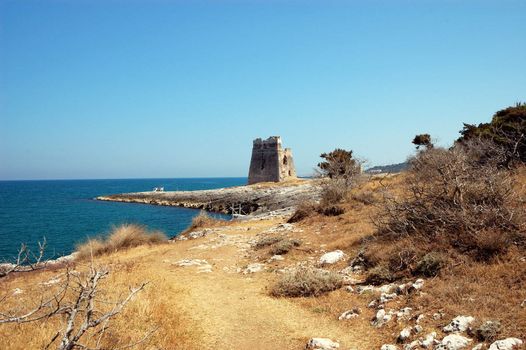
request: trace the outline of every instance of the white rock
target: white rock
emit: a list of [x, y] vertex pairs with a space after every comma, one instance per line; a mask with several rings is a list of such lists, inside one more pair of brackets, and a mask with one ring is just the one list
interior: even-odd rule
[[209, 263], [205, 260], [197, 259], [182, 259], [184, 260], [180, 260], [175, 263], [176, 265], [181, 267], [196, 266], [206, 265]]
[[417, 325], [413, 327], [413, 331], [418, 334], [419, 332], [420, 334], [423, 330], [423, 327], [421, 325]]
[[19, 288], [15, 288], [13, 291], [12, 295], [17, 295], [23, 293], [23, 291]]
[[392, 300], [396, 298], [397, 296], [397, 294], [395, 293], [390, 294], [382, 293], [378, 302], [382, 304]]
[[54, 278], [53, 278], [45, 282], [41, 282], [40, 284], [46, 286], [50, 286], [58, 283], [62, 280], [61, 279], [60, 277], [56, 277]]
[[424, 314], [420, 314], [420, 316], [419, 314], [416, 320], [416, 323], [419, 324], [425, 317], [425, 315]]
[[380, 350], [398, 350], [398, 347], [396, 345], [390, 344], [384, 344], [382, 345]]
[[411, 335], [411, 327], [405, 327], [400, 333], [397, 339], [399, 342], [403, 342], [408, 339]]
[[256, 273], [261, 271], [264, 269], [264, 265], [260, 263], [251, 263], [253, 264], [249, 264], [243, 271], [243, 274], [247, 274]]
[[388, 285], [383, 285], [378, 288], [378, 290], [382, 293], [389, 293], [394, 290], [396, 290], [397, 286], [393, 284], [386, 284]]
[[418, 348], [420, 344], [418, 340], [415, 340], [408, 344], [404, 345], [404, 350], [412, 350]]
[[311, 338], [306, 345], [306, 349], [326, 350], [330, 350], [339, 348], [339, 343], [333, 341], [327, 338]]
[[471, 349], [472, 350], [480, 350], [485, 346], [483, 345], [485, 344], [482, 343], [478, 344]]
[[368, 305], [367, 307], [370, 308], [375, 308], [378, 304], [377, 300], [372, 300]]
[[380, 327], [391, 320], [392, 316], [390, 313], [385, 313], [387, 312], [383, 309], [381, 309], [377, 311], [377, 312], [374, 319], [372, 320], [371, 324], [374, 326], [378, 328]]
[[367, 285], [365, 286], [358, 286], [357, 288], [357, 292], [360, 294], [362, 294], [366, 292], [372, 292], [376, 290], [375, 286]]
[[423, 286], [425, 281], [423, 280], [425, 279], [418, 279], [410, 286], [413, 288], [417, 290], [420, 290]]
[[457, 316], [446, 326], [443, 329], [444, 332], [463, 332], [467, 330], [471, 323], [475, 320], [474, 317], [468, 316]]
[[351, 286], [346, 286], [345, 289], [346, 291], [351, 293], [354, 292], [354, 288]]
[[320, 257], [319, 262], [321, 264], [333, 264], [343, 259], [345, 255], [342, 250], [337, 250], [330, 252], [326, 253]]
[[268, 260], [272, 262], [273, 261], [282, 261], [286, 259], [281, 255], [274, 255]]
[[496, 341], [490, 345], [489, 350], [511, 350], [522, 345], [523, 343], [524, 342], [520, 339], [516, 338], [507, 338], [505, 339]]
[[211, 273], [212, 271], [212, 265], [206, 264], [201, 266], [200, 266], [196, 269], [198, 269], [198, 273]]
[[409, 319], [411, 315], [412, 310], [413, 309], [409, 307], [405, 307], [396, 312], [397, 319], [401, 319], [399, 320], [405, 319]]
[[428, 334], [427, 334], [424, 340], [423, 339], [420, 343], [423, 347], [428, 348], [438, 343], [438, 342], [436, 339], [437, 334], [436, 332], [432, 332]]
[[450, 334], [442, 339], [441, 344], [445, 349], [452, 350], [458, 350], [466, 347], [471, 341], [471, 339], [470, 339], [458, 334]]
[[345, 311], [337, 318], [340, 320], [346, 320], [359, 317], [360, 311], [359, 309], [355, 308], [355, 309]]

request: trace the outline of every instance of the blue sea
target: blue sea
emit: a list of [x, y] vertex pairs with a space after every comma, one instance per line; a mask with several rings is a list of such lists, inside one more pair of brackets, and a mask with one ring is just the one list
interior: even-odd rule
[[[21, 243], [26, 243], [32, 247], [36, 247], [36, 242], [47, 239], [47, 257], [57, 257], [71, 253], [77, 243], [83, 242], [89, 237], [107, 234], [112, 226], [124, 223], [136, 223], [145, 225], [150, 228], [161, 230], [169, 237], [175, 236], [187, 227], [193, 218], [200, 211], [192, 209], [128, 203], [106, 202], [93, 200], [96, 196], [119, 193], [149, 191], [156, 187], [164, 187], [166, 191], [212, 189], [246, 184], [248, 178], [189, 178], [185, 179], [141, 179], [75, 180], [11, 181], [0, 181], [0, 262], [13, 259]], [[228, 220], [226, 215], [219, 215]]]

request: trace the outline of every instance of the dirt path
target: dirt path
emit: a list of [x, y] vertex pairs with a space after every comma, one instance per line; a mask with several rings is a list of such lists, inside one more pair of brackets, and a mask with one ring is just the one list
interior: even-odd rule
[[[349, 328], [340, 321], [328, 319], [305, 309], [290, 300], [269, 297], [266, 289], [275, 273], [263, 271], [251, 274], [240, 273], [235, 270], [250, 262], [245, 258], [248, 242], [258, 232], [264, 230], [264, 225], [258, 230], [238, 234], [231, 232], [227, 233], [231, 238], [206, 237], [198, 240], [175, 243], [181, 246], [169, 252], [168, 256], [163, 256], [164, 263], [169, 265], [166, 282], [183, 289], [177, 303], [203, 331], [200, 349], [302, 349], [311, 337], [325, 337], [339, 341], [343, 349], [365, 348], [366, 337], [361, 334], [349, 332]], [[179, 267], [176, 263], [182, 259], [196, 259], [205, 260], [212, 265], [212, 272], [199, 273], [199, 266]]]

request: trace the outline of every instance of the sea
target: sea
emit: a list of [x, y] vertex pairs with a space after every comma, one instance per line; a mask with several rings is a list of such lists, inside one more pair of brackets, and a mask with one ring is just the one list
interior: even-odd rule
[[[51, 180], [29, 181], [0, 181], [0, 262], [13, 261], [21, 244], [26, 244], [33, 250], [37, 250], [38, 242], [46, 241], [46, 258], [54, 258], [69, 254], [74, 251], [76, 245], [85, 241], [91, 237], [108, 235], [112, 227], [125, 223], [134, 223], [144, 225], [151, 229], [161, 230], [169, 237], [175, 236], [189, 226], [193, 217], [199, 214], [199, 210], [193, 209], [142, 204], [99, 201], [93, 200], [97, 196], [120, 193], [150, 191], [155, 187], [164, 187], [165, 191], [214, 189], [246, 184], [248, 178], [177, 178], [175, 179], [118, 179], [96, 180]], [[216, 217], [229, 220], [229, 215], [214, 214]]]

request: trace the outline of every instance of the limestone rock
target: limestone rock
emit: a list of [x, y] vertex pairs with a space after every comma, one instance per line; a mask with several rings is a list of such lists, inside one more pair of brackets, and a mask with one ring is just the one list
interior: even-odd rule
[[390, 344], [384, 344], [382, 345], [380, 350], [398, 350], [398, 347], [396, 345]]
[[516, 338], [507, 338], [505, 339], [496, 341], [490, 345], [489, 350], [511, 350], [520, 346], [523, 344], [523, 340]]
[[249, 264], [243, 271], [243, 274], [247, 274], [256, 273], [262, 271], [264, 268], [264, 264], [258, 263], [251, 263], [253, 264]]
[[320, 257], [319, 262], [319, 263], [323, 265], [326, 264], [333, 264], [339, 261], [344, 258], [345, 254], [340, 250], [330, 252], [326, 253]]
[[397, 339], [397, 341], [401, 343], [408, 339], [411, 335], [411, 327], [405, 327], [400, 333]]
[[338, 319], [341, 320], [346, 320], [359, 317], [360, 313], [361, 313], [360, 309], [356, 308], [352, 308], [354, 309], [348, 310], [346, 311], [341, 314]]
[[392, 319], [392, 317], [391, 313], [386, 313], [385, 309], [379, 309], [375, 316], [371, 322], [372, 325], [378, 328], [388, 322]]
[[432, 332], [428, 334], [427, 334], [425, 338], [419, 344], [425, 348], [430, 348], [430, 347], [439, 343], [436, 339], [437, 335], [437, 333], [436, 332]]
[[420, 344], [418, 340], [415, 340], [408, 344], [404, 345], [404, 350], [411, 350], [416, 349], [418, 348]]
[[444, 332], [463, 332], [467, 330], [470, 325], [475, 321], [474, 317], [468, 316], [457, 316], [446, 326], [443, 329]]
[[441, 344], [438, 345], [436, 349], [441, 348], [439, 349], [456, 350], [462, 349], [468, 346], [471, 341], [471, 339], [470, 339], [458, 334], [450, 334], [442, 339]]
[[306, 345], [306, 349], [321, 350], [330, 350], [339, 348], [339, 343], [335, 342], [330, 339], [326, 338], [311, 338]]

